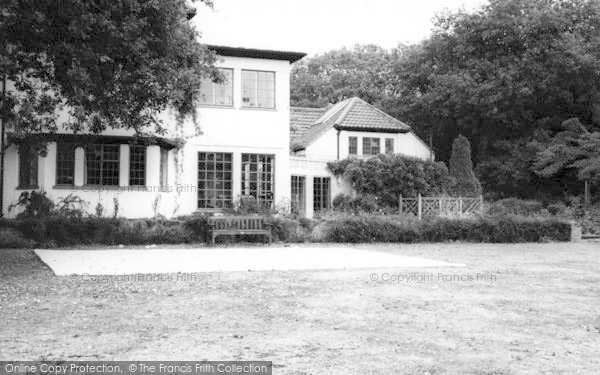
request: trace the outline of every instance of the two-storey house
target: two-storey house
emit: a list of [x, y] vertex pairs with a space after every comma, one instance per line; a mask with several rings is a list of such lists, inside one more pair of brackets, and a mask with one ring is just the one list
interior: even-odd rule
[[290, 108], [290, 77], [291, 65], [306, 55], [302, 53], [216, 46], [210, 46], [221, 58], [218, 64], [225, 78], [223, 83], [203, 82], [197, 120], [200, 130], [191, 121], [178, 125], [173, 113], [163, 113], [162, 119], [169, 132], [164, 136], [141, 139], [124, 130], [109, 130], [101, 134], [74, 134], [65, 130], [52, 134], [37, 134], [47, 142], [47, 153], [42, 156], [24, 147], [10, 146], [5, 155], [4, 197], [2, 210], [5, 215], [14, 216], [18, 211], [9, 209], [23, 191], [44, 190], [53, 201], [73, 194], [87, 201], [90, 213], [101, 209], [104, 214], [128, 217], [151, 217], [158, 214], [168, 217], [198, 213], [218, 213], [230, 207], [241, 197], [253, 197], [265, 206], [295, 207], [309, 218], [319, 211], [328, 210], [335, 195], [347, 189], [342, 181], [336, 181], [326, 168], [326, 162], [351, 156], [367, 157], [383, 153], [397, 153], [424, 158], [432, 157], [431, 151], [411, 130], [409, 126], [354, 97], [324, 109]]

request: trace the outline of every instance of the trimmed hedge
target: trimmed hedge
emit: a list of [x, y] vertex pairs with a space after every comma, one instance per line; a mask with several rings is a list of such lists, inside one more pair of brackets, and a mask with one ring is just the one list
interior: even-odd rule
[[[30, 218], [0, 221], [0, 229], [9, 230], [14, 234], [18, 234], [33, 247], [58, 247], [82, 245], [118, 245], [171, 244], [201, 242], [206, 242], [208, 237], [208, 227], [206, 218], [199, 216], [173, 220], [133, 219], [135, 220], [90, 217], [79, 219], [52, 216], [43, 218]], [[0, 241], [0, 247], [7, 247], [11, 244], [4, 244], [3, 237]]]
[[442, 242], [453, 241], [476, 242], [505, 243], [560, 241], [570, 241], [571, 227], [570, 223], [552, 219], [538, 219], [519, 217], [488, 217], [480, 219], [454, 219], [442, 218], [426, 221], [408, 221], [396, 218], [377, 216], [356, 216], [341, 218], [323, 222], [316, 232], [320, 234], [316, 240], [323, 242], [346, 242], [353, 243], [386, 242], [412, 243], [417, 242]]
[[[513, 216], [491, 217], [480, 219], [458, 219], [440, 218], [429, 221], [420, 221], [390, 216], [339, 216], [322, 222], [317, 225], [316, 221], [302, 218], [296, 220], [271, 216], [266, 218], [266, 225], [271, 229], [274, 241], [301, 242], [311, 239], [316, 242], [347, 242], [351, 243], [380, 242], [399, 242], [403, 243], [456, 241], [504, 243], [519, 242], [570, 241], [571, 228], [570, 223], [553, 219], [528, 218]], [[195, 243], [208, 241], [208, 220], [200, 215], [171, 220], [90, 218], [79, 219], [59, 217], [33, 218], [9, 220], [0, 220], [0, 248], [11, 247], [57, 247], [91, 245], [131, 245]], [[255, 237], [242, 236], [236, 240], [251, 241], [263, 240]]]

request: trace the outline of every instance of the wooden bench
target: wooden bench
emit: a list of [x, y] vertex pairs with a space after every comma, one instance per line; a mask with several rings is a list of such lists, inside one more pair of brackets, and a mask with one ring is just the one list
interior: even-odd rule
[[219, 217], [213, 217], [209, 219], [209, 226], [211, 234], [212, 244], [214, 246], [216, 237], [220, 235], [265, 235], [268, 239], [270, 245], [271, 241], [271, 233], [270, 229], [266, 228], [265, 229], [264, 218], [259, 216], [223, 216]]

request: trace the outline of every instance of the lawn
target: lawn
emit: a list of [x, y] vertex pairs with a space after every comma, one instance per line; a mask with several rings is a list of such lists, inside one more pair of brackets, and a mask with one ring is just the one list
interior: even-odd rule
[[[83, 278], [57, 277], [28, 250], [0, 250], [0, 359], [130, 360], [233, 360], [240, 359], [273, 361], [275, 374], [410, 373], [442, 374], [599, 373], [600, 366], [600, 243], [549, 243], [504, 245], [479, 244], [359, 245], [354, 247], [468, 264], [466, 268], [430, 269], [389, 269], [341, 271], [241, 272], [182, 275], [151, 281], [95, 280]], [[393, 276], [413, 278], [408, 282], [381, 281]], [[457, 280], [474, 277], [481, 280]]]

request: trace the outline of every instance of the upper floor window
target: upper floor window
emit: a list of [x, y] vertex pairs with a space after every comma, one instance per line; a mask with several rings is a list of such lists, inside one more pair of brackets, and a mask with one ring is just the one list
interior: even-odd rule
[[21, 145], [19, 148], [19, 187], [24, 188], [37, 188], [38, 180], [38, 155], [36, 150], [32, 147], [25, 145]]
[[275, 108], [275, 72], [258, 71], [246, 70], [242, 70], [242, 107], [269, 108]]
[[85, 146], [86, 170], [86, 183], [89, 185], [119, 185], [120, 159], [120, 145], [116, 144], [89, 144]]
[[130, 145], [129, 176], [129, 186], [144, 186], [146, 183], [145, 177], [146, 177], [145, 171], [146, 161], [146, 146], [142, 145]]
[[394, 139], [392, 138], [386, 138], [385, 141], [385, 153], [388, 154], [393, 154], [394, 152]]
[[75, 154], [75, 145], [72, 143], [59, 142], [57, 145], [56, 170], [56, 185], [74, 185]]
[[220, 68], [219, 70], [225, 78], [223, 82], [219, 83], [212, 82], [209, 78], [202, 79], [200, 90], [200, 103], [205, 104], [223, 106], [233, 106], [233, 69]]
[[357, 145], [358, 141], [358, 138], [356, 137], [349, 137], [349, 155], [357, 155], [358, 153]]
[[364, 137], [363, 140], [363, 155], [378, 155], [380, 152], [380, 139], [378, 138], [374, 138]]

